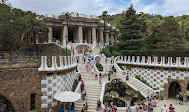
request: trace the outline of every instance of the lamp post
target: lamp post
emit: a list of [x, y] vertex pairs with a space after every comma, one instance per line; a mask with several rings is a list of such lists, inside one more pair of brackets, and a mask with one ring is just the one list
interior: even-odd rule
[[68, 36], [67, 33], [65, 37], [66, 39], [66, 57], [67, 55], [67, 40]]

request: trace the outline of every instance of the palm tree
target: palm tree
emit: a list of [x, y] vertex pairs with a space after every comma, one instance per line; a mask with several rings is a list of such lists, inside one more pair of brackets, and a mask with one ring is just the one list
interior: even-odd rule
[[[66, 11], [65, 16], [67, 23], [67, 31], [68, 29], [68, 23], [70, 19], [71, 14], [68, 12], [67, 13]], [[66, 57], [67, 55], [67, 43], [68, 35], [67, 33], [66, 42]]]
[[104, 29], [103, 36], [105, 39], [105, 22], [107, 15], [108, 12], [107, 11], [103, 11], [102, 14], [102, 15], [104, 22]]

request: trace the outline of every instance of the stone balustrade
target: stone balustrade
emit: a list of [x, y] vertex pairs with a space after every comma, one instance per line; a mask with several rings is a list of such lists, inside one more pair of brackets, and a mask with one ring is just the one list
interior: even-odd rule
[[181, 57], [176, 57], [175, 62], [173, 62], [173, 57], [170, 57], [166, 58], [162, 56], [163, 57], [159, 58], [156, 56], [155, 55], [152, 59], [152, 56], [144, 57], [146, 56], [139, 57], [141, 56], [119, 56], [117, 57], [116, 57], [115, 61], [116, 63], [127, 64], [137, 65], [146, 66], [150, 66], [163, 67], [167, 67], [182, 68], [189, 68], [189, 57], [184, 57], [183, 61], [182, 59], [181, 61]]
[[42, 56], [41, 59], [41, 65], [38, 69], [38, 71], [58, 71], [67, 69], [72, 68], [77, 66], [77, 64], [76, 57], [70, 56], [59, 56], [59, 60], [60, 64], [59, 64], [60, 66], [57, 65], [57, 58], [56, 56], [52, 56], [52, 58], [51, 67], [48, 67], [47, 64], [47, 56]]

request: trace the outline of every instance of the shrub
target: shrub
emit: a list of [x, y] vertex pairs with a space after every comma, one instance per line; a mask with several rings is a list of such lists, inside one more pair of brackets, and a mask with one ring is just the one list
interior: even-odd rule
[[148, 84], [146, 80], [142, 80], [139, 76], [135, 76], [135, 78], [139, 80], [148, 86], [152, 88], [151, 84], [150, 86], [149, 84], [149, 82]]
[[96, 66], [99, 71], [103, 71], [103, 66], [100, 64], [96, 64]]
[[120, 63], [119, 65], [118, 63], [118, 67], [119, 66], [121, 70], [125, 70]]
[[77, 86], [79, 81], [76, 79], [75, 78], [72, 88], [73, 93], [74, 92]]

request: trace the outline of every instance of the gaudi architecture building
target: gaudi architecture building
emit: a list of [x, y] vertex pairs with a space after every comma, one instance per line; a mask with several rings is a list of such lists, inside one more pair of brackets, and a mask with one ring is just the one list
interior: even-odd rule
[[104, 30], [104, 21], [94, 16], [89, 16], [78, 14], [71, 13], [68, 23], [67, 20], [63, 12], [59, 17], [55, 17], [51, 15], [47, 15], [45, 18], [45, 21], [46, 19], [49, 30], [48, 39], [48, 43], [55, 42], [60, 44], [64, 46], [66, 45], [66, 40], [70, 43], [88, 43], [95, 44], [101, 42], [108, 44], [112, 44], [117, 41], [117, 35], [118, 29], [117, 29], [106, 22], [105, 27], [105, 33]]

